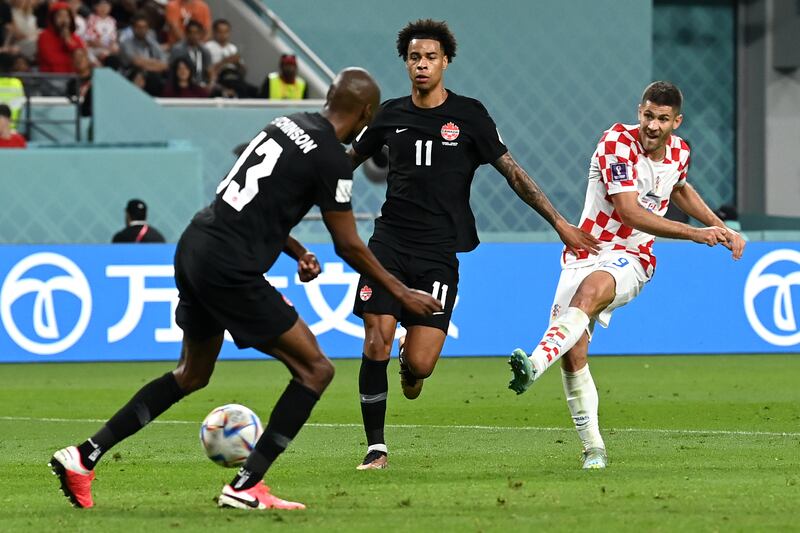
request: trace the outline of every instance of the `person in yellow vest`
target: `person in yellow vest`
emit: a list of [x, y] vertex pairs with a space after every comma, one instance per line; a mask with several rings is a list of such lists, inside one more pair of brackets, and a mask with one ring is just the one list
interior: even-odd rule
[[280, 58], [278, 72], [273, 72], [268, 74], [263, 83], [260, 90], [260, 97], [263, 98], [281, 100], [300, 99], [304, 99], [308, 97], [308, 86], [306, 81], [301, 76], [297, 75], [297, 60], [295, 55], [291, 54], [283, 54]]
[[15, 77], [11, 77], [9, 74], [13, 69], [14, 59], [13, 55], [2, 53], [0, 56], [0, 104], [5, 104], [11, 109], [11, 125], [13, 129], [18, 129], [19, 116], [25, 101], [25, 93], [23, 84], [21, 80]]

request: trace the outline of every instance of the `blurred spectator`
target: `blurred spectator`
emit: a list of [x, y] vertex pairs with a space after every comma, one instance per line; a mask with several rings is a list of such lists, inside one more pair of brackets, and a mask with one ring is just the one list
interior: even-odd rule
[[12, 19], [14, 27], [13, 42], [15, 46], [19, 48], [20, 53], [30, 60], [35, 59], [36, 55], [37, 43], [40, 30], [34, 12], [34, 8], [39, 2], [39, 0], [11, 0], [11, 7]]
[[231, 65], [226, 65], [221, 71], [217, 77], [214, 87], [211, 93], [211, 97], [234, 98], [255, 98], [257, 95], [257, 89], [245, 81], [241, 72], [235, 67]]
[[186, 25], [185, 39], [175, 44], [170, 53], [170, 65], [179, 57], [184, 57], [190, 60], [194, 66], [194, 78], [196, 83], [202, 85], [210, 81], [211, 77], [211, 56], [209, 52], [203, 44], [203, 29], [199, 22], [195, 21], [191, 21]]
[[75, 32], [85, 43], [86, 39], [87, 18], [90, 12], [83, 4], [82, 0], [66, 0], [72, 13], [75, 26]]
[[39, 34], [38, 45], [38, 62], [40, 72], [46, 72], [65, 73], [74, 72], [72, 61], [72, 55], [75, 49], [85, 48], [85, 44], [75, 33], [75, 25], [72, 13], [67, 3], [58, 1], [50, 5], [49, 14], [49, 25]]
[[217, 75], [224, 66], [232, 66], [238, 69], [243, 76], [245, 72], [244, 66], [239, 53], [238, 47], [234, 43], [230, 42], [231, 26], [227, 20], [223, 19], [217, 19], [213, 25], [213, 38], [204, 44], [210, 54], [213, 72]]
[[200, 23], [203, 30], [201, 41], [208, 40], [211, 36], [211, 29], [212, 19], [210, 9], [204, 0], [169, 0], [165, 10], [165, 17], [168, 28], [168, 43], [173, 44], [185, 38], [185, 31], [190, 21], [194, 20]]
[[129, 27], [132, 23], [134, 17], [139, 11], [138, 0], [112, 0], [111, 15], [116, 21], [118, 30]]
[[25, 148], [27, 145], [25, 138], [21, 135], [12, 129], [10, 120], [11, 114], [10, 108], [4, 104], [0, 104], [0, 148]]
[[0, 0], [0, 53], [17, 53], [18, 49], [13, 45], [14, 31], [14, 26], [10, 7], [4, 0]]
[[270, 73], [263, 82], [260, 92], [261, 98], [276, 99], [304, 99], [308, 97], [308, 89], [306, 81], [297, 74], [297, 60], [295, 55], [291, 54], [284, 54], [280, 56], [279, 65], [279, 71]]
[[146, 91], [146, 84], [147, 80], [146, 73], [141, 68], [133, 67], [127, 71], [126, 78], [134, 85], [143, 91]]
[[183, 56], [179, 56], [171, 63], [170, 72], [170, 76], [164, 89], [161, 96], [166, 97], [191, 98], [205, 98], [210, 97], [207, 89], [196, 83], [195, 78], [194, 66], [188, 58]]
[[146, 89], [149, 94], [156, 96], [160, 94], [163, 86], [162, 75], [168, 68], [166, 60], [166, 55], [159, 44], [151, 34], [147, 18], [143, 13], [139, 13], [133, 18], [132, 31], [130, 36], [120, 42], [120, 57], [122, 64], [126, 67], [137, 67], [146, 73]]
[[80, 103], [81, 116], [91, 116], [92, 112], [92, 80], [93, 66], [89, 58], [88, 52], [84, 49], [76, 49], [73, 54], [73, 63], [78, 79], [70, 79], [67, 85], [67, 94], [70, 99]]
[[118, 53], [116, 20], [110, 15], [111, 9], [111, 5], [110, 0], [98, 0], [94, 6], [94, 11], [89, 17], [87, 21], [86, 38], [87, 44], [92, 54], [100, 61], [104, 63], [106, 59], [110, 56]]
[[147, 214], [147, 206], [141, 199], [131, 199], [127, 204], [125, 210], [125, 221], [126, 227], [114, 235], [112, 239], [112, 243], [161, 243], [165, 242], [163, 235], [157, 230], [146, 222]]
[[11, 77], [10, 73], [14, 71], [15, 56], [5, 53], [0, 53], [0, 103], [7, 105], [10, 109], [10, 116], [13, 128], [18, 128], [18, 124], [19, 116], [25, 100], [25, 92], [23, 82], [19, 79], [15, 77]]

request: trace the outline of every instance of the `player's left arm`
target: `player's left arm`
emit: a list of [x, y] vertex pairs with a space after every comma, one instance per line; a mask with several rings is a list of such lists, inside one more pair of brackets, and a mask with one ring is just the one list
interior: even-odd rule
[[518, 163], [513, 158], [509, 152], [507, 152], [493, 163], [494, 167], [505, 177], [509, 185], [522, 200], [540, 214], [555, 230], [570, 252], [577, 256], [580, 250], [586, 250], [593, 254], [598, 252], [599, 241], [591, 235], [570, 224], [566, 220], [553, 206], [545, 194], [538, 185]]
[[728, 241], [720, 243], [732, 251], [733, 258], [737, 260], [742, 256], [745, 245], [745, 241], [737, 232], [726, 226], [722, 220], [718, 218], [690, 183], [684, 181], [683, 185], [675, 187], [671, 193], [670, 200], [687, 215], [697, 220], [708, 227], [715, 226], [725, 229], [728, 237]]
[[288, 255], [298, 262], [298, 273], [299, 277], [302, 282], [307, 282], [316, 278], [321, 271], [320, 266], [315, 254], [309, 251], [298, 241], [291, 236], [288, 236], [283, 251]]

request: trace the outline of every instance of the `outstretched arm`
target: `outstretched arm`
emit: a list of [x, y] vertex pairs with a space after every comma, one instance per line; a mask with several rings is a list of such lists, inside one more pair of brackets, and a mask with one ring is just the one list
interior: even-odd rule
[[721, 244], [730, 247], [728, 243], [728, 233], [724, 227], [712, 226], [704, 228], [697, 228], [693, 226], [661, 217], [650, 212], [639, 204], [637, 192], [630, 191], [611, 195], [612, 203], [623, 224], [655, 236], [688, 240], [710, 246]]
[[522, 200], [540, 214], [556, 231], [566, 246], [568, 251], [578, 256], [578, 250], [587, 250], [591, 253], [597, 254], [599, 241], [591, 235], [568, 223], [564, 218], [553, 206], [545, 194], [523, 168], [518, 165], [509, 152], [507, 152], [492, 164], [506, 179], [509, 185]]
[[670, 198], [683, 212], [707, 226], [719, 227], [724, 229], [728, 235], [728, 241], [721, 243], [732, 251], [734, 260], [738, 260], [742, 255], [745, 244], [745, 242], [739, 234], [726, 226], [722, 220], [718, 218], [697, 192], [692, 185], [688, 183], [684, 183], [683, 187], [676, 187], [673, 191]]

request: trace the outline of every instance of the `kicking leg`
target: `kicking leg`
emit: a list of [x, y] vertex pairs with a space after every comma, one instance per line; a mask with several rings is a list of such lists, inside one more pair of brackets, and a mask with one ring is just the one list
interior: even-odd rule
[[441, 329], [428, 326], [416, 325], [407, 327], [407, 334], [400, 342], [400, 364], [401, 386], [405, 397], [409, 399], [416, 399], [421, 392], [423, 380], [431, 375], [441, 353], [447, 334]]
[[90, 488], [94, 467], [103, 455], [116, 444], [137, 432], [186, 395], [205, 386], [210, 379], [223, 339], [221, 334], [201, 341], [184, 337], [181, 356], [178, 367], [145, 385], [93, 436], [79, 445], [67, 447], [56, 452], [49, 463], [54, 473], [60, 478], [62, 490], [74, 506], [86, 508], [94, 506]]
[[588, 275], [579, 285], [566, 310], [551, 322], [549, 327], [542, 339], [529, 357], [520, 348], [514, 351], [509, 361], [514, 375], [508, 387], [520, 394], [524, 392], [554, 363], [577, 343], [585, 333], [590, 322], [590, 317], [594, 317], [614, 301], [616, 284], [615, 279], [609, 272], [597, 270]]
[[568, 406], [577, 432], [583, 446], [583, 469], [598, 469], [605, 468], [607, 463], [607, 456], [605, 450], [605, 445], [599, 430], [598, 408], [599, 404], [598, 392], [590, 372], [588, 362], [588, 353], [589, 337], [585, 332], [578, 341], [564, 356], [561, 363], [562, 381]]
[[274, 407], [265, 429], [245, 463], [229, 485], [224, 486], [218, 501], [220, 506], [247, 509], [305, 509], [303, 504], [283, 500], [271, 494], [268, 487], [262, 481], [265, 474], [274, 462], [285, 450], [305, 423], [319, 398], [334, 377], [334, 367], [321, 351], [316, 339], [302, 319], [298, 318], [294, 325], [274, 341], [256, 348], [281, 360], [289, 369], [293, 377]]
[[364, 313], [365, 339], [361, 365], [359, 373], [359, 392], [362, 416], [368, 447], [367, 453], [363, 461], [356, 467], [360, 470], [381, 469], [388, 467], [388, 449], [385, 442], [384, 431], [388, 389], [387, 370], [397, 322], [395, 316]]

